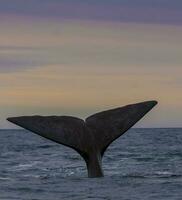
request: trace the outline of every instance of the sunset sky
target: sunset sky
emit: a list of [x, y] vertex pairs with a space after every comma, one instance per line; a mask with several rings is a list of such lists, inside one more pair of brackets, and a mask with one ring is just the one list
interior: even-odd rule
[[6, 117], [25, 115], [71, 115], [83, 118], [96, 112], [146, 100], [157, 100], [160, 104], [138, 123], [136, 127], [182, 127], [182, 11], [182, 1], [176, 0], [54, 0], [0, 0], [0, 124], [0, 128], [17, 128], [6, 121]]

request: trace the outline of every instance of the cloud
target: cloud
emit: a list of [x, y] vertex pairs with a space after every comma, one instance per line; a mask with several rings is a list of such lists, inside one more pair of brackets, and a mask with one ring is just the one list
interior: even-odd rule
[[65, 0], [61, 1], [53, 0], [44, 0], [46, 1], [38, 0], [33, 0], [26, 2], [23, 0], [14, 0], [13, 2], [10, 0], [1, 0], [0, 3], [1, 3], [0, 12], [1, 14], [26, 16], [33, 17], [49, 18], [68, 19], [96, 20], [99, 20], [125, 22], [149, 23], [170, 24], [177, 24], [182, 25], [182, 14], [181, 10], [182, 8], [182, 4], [180, 1], [176, 0], [171, 1], [167, 0], [134, 0], [125, 0], [121, 1], [115, 0], [105, 0], [93, 1], [89, 0], [85, 1], [81, 0]]
[[26, 70], [28, 69], [37, 67], [49, 63], [43, 59], [39, 57], [38, 52], [39, 49], [34, 48], [30, 47], [12, 46], [0, 46], [0, 73], [14, 72], [17, 71]]
[[[1, 25], [2, 29], [0, 33], [0, 43], [2, 44], [0, 47], [0, 73], [5, 72], [12, 72], [47, 66], [64, 66], [65, 71], [72, 71], [76, 73], [81, 71], [87, 73], [111, 73], [115, 72], [119, 73], [127, 68], [132, 72], [132, 66], [139, 71], [149, 72], [154, 71], [178, 71], [181, 67], [181, 38], [182, 28], [177, 26], [166, 26], [138, 24], [115, 23], [87, 22], [73, 21], [55, 22], [43, 20], [39, 21], [28, 21], [17, 22], [15, 26], [13, 22], [9, 22], [8, 25], [3, 21]], [[175, 69], [171, 68], [175, 65]]]

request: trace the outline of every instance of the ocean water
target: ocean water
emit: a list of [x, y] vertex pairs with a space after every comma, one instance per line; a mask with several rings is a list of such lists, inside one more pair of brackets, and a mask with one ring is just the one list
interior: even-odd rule
[[57, 144], [25, 130], [0, 130], [0, 200], [62, 200], [66, 199], [73, 200], [111, 200], [137, 200], [141, 199], [148, 200], [182, 200], [182, 129], [132, 129], [112, 144], [107, 150], [103, 159], [103, 166], [105, 177], [101, 178], [87, 178], [87, 173], [84, 161], [75, 151], [67, 147]]

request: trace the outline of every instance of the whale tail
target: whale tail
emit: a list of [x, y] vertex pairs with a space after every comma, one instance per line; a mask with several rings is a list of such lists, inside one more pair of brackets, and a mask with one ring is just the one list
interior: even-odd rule
[[41, 136], [63, 145], [70, 147], [76, 150], [84, 159], [86, 163], [89, 177], [99, 177], [103, 176], [102, 165], [102, 158], [107, 147], [115, 140], [123, 134], [130, 128], [158, 103], [155, 101], [148, 101], [140, 103], [133, 104], [122, 107], [101, 112], [88, 117], [85, 121], [76, 117], [66, 116], [28, 116], [16, 117], [8, 118], [7, 120], [15, 124], [33, 132]]

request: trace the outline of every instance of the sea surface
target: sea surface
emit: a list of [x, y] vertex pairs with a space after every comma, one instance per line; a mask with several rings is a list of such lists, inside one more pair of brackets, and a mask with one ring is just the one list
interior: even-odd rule
[[57, 144], [25, 130], [0, 130], [0, 200], [62, 200], [66, 199], [71, 200], [127, 200], [182, 200], [182, 129], [172, 128], [170, 129], [132, 129], [115, 141], [106, 151], [103, 160], [104, 178], [87, 178], [87, 173], [84, 161], [75, 151], [67, 147]]

